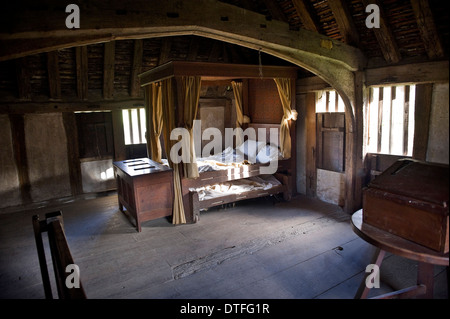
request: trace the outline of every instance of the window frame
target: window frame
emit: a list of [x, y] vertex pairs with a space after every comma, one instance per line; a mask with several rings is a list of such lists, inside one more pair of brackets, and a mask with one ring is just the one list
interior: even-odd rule
[[415, 113], [416, 84], [410, 83], [408, 84], [375, 85], [367, 88], [367, 102], [364, 111], [364, 145], [366, 153], [411, 157], [413, 151], [415, 124], [414, 111]]
[[147, 120], [145, 107], [137, 107], [122, 109], [122, 122], [123, 126], [124, 142], [125, 146], [132, 145], [146, 144], [146, 122]]

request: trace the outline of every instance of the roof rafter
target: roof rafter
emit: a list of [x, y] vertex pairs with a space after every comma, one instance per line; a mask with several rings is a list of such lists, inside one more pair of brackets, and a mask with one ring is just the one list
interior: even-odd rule
[[319, 27], [316, 21], [314, 20], [313, 15], [305, 0], [292, 0], [293, 5], [303, 25], [306, 30], [318, 32], [319, 28]]
[[340, 32], [343, 37], [343, 41], [348, 44], [355, 45], [357, 46], [359, 42], [359, 35], [356, 28], [351, 15], [347, 6], [344, 0], [328, 0], [328, 3], [332, 11], [337, 23]]
[[436, 28], [431, 10], [429, 4], [428, 0], [411, 0], [411, 4], [415, 15], [418, 26], [427, 54], [430, 59], [442, 58], [444, 56], [444, 52], [443, 47]]
[[402, 57], [391, 29], [388, 22], [386, 20], [384, 12], [378, 0], [361, 0], [366, 8], [369, 4], [374, 4], [378, 6], [379, 10], [380, 28], [373, 28], [374, 32], [383, 54], [385, 60], [389, 63], [398, 63], [402, 58]]

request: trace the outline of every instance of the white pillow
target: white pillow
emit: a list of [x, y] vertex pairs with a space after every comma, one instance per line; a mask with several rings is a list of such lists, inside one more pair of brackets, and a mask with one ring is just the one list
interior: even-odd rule
[[257, 154], [257, 158], [256, 158], [258, 163], [267, 163], [273, 160], [278, 159], [280, 153], [278, 147], [275, 146], [271, 144], [263, 147]]
[[245, 142], [240, 145], [237, 149], [239, 151], [244, 154], [250, 158], [256, 158], [256, 156], [259, 152], [265, 145], [264, 141], [259, 142], [254, 140], [246, 140]]

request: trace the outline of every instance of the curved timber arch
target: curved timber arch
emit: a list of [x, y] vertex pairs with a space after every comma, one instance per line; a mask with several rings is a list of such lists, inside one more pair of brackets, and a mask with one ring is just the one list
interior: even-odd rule
[[146, 38], [181, 35], [196, 35], [226, 42], [261, 51], [285, 60], [306, 69], [322, 78], [331, 85], [340, 93], [349, 108], [352, 119], [354, 115], [354, 72], [363, 69], [366, 60], [359, 50], [314, 32], [305, 30], [291, 31], [287, 23], [273, 20], [269, 21], [262, 15], [214, 0], [179, 1], [141, 0], [130, 2], [110, 1], [106, 4], [92, 0], [79, 2], [80, 29], [67, 29], [65, 22], [68, 14], [63, 10], [57, 0], [46, 0], [45, 12], [27, 11], [26, 7], [13, 14], [4, 9], [2, 17], [6, 23], [10, 22], [10, 30], [0, 32], [0, 61], [17, 57], [64, 48], [114, 40]]

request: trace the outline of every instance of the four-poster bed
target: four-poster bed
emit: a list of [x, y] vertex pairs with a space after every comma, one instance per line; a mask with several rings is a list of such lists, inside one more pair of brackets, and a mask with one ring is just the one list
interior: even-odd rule
[[[149, 157], [155, 162], [166, 163], [173, 171], [173, 180], [167, 183], [173, 186], [173, 223], [178, 224], [198, 221], [200, 209], [245, 199], [278, 194], [289, 200], [294, 190], [293, 176], [295, 176], [295, 121], [296, 117], [295, 104], [295, 81], [298, 70], [294, 67], [245, 65], [213, 63], [172, 61], [139, 75], [140, 81], [145, 90], [145, 96], [147, 119], [147, 141]], [[211, 165], [211, 158], [218, 159], [221, 154], [216, 154], [206, 158], [196, 153], [194, 143], [194, 122], [198, 117], [198, 106], [201, 85], [213, 85], [218, 83], [224, 84], [233, 89], [236, 121], [232, 128], [235, 135], [232, 147], [224, 146], [222, 151], [235, 155], [249, 155], [230, 163], [215, 163], [222, 168], [212, 165], [204, 169], [205, 163]], [[188, 138], [176, 139], [173, 134], [175, 128], [183, 128]], [[263, 155], [271, 156], [276, 166], [270, 174], [264, 173], [268, 166], [273, 164]], [[181, 150], [183, 161], [173, 160], [180, 152], [170, 153], [174, 146]], [[247, 134], [249, 129], [254, 129], [257, 137]], [[273, 133], [280, 137], [275, 140], [269, 135]], [[250, 150], [257, 151], [250, 157]], [[164, 143], [161, 147], [161, 133]], [[226, 191], [218, 194], [219, 189]]]

